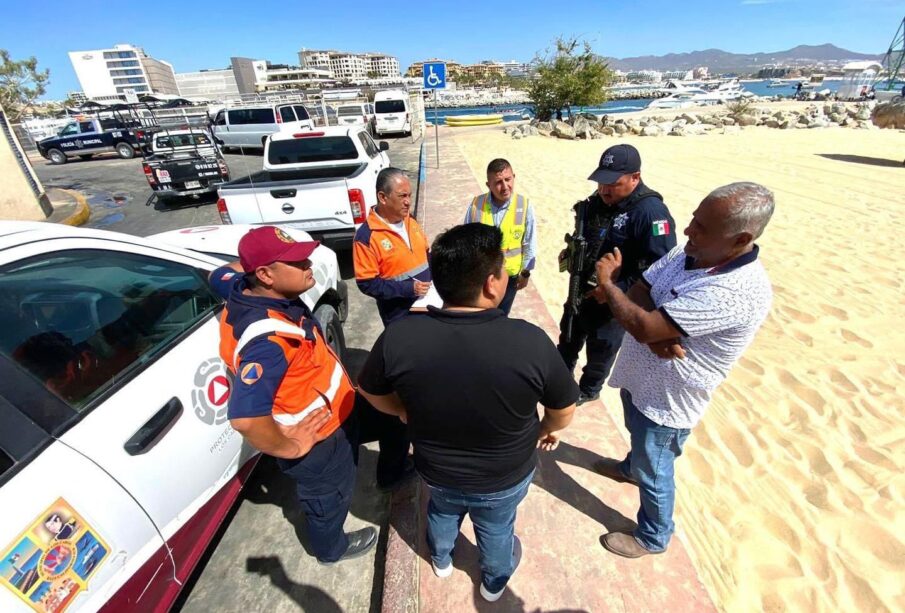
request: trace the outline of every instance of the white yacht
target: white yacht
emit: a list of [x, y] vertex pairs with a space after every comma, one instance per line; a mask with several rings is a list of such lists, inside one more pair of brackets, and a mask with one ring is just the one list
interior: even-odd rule
[[721, 104], [754, 95], [742, 89], [740, 83], [736, 80], [722, 82], [714, 88], [709, 90], [701, 88], [687, 87], [676, 89], [674, 93], [666, 97], [653, 100], [646, 108], [653, 109], [670, 109]]

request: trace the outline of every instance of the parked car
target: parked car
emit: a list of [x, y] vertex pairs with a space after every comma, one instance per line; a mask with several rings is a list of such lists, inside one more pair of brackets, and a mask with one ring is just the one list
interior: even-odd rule
[[53, 136], [37, 141], [38, 152], [53, 164], [65, 164], [70, 157], [91, 158], [95, 153], [116, 152], [120, 158], [129, 159], [134, 157], [137, 149], [141, 146], [142, 131], [129, 128], [116, 121], [93, 118], [86, 118], [66, 124]]
[[376, 175], [390, 165], [386, 143], [376, 144], [363, 126], [321, 128], [313, 132], [283, 133], [272, 135], [265, 146], [263, 171], [222, 184], [218, 190], [219, 198], [217, 206], [223, 223], [274, 224], [304, 230], [334, 249], [350, 248], [356, 228], [364, 221], [371, 206], [376, 205]]
[[[336, 110], [332, 107], [328, 106], [321, 106], [313, 103], [309, 108], [315, 127], [325, 127], [338, 125], [338, 119]], [[326, 111], [326, 120], [324, 114]]]
[[299, 103], [268, 104], [264, 104], [222, 109], [216, 113], [213, 122], [213, 134], [223, 147], [263, 148], [266, 139], [269, 135], [282, 131], [295, 132], [314, 129], [314, 122], [307, 108]]
[[[116, 233], [43, 223], [0, 222], [0, 498], [3, 517], [0, 527], [0, 611], [168, 611], [229, 512], [259, 456], [230, 426], [225, 415], [232, 384], [218, 352], [222, 300], [208, 288], [207, 275], [237, 253], [237, 243], [248, 227], [195, 227], [144, 239]], [[338, 318], [344, 310], [335, 252], [321, 246], [311, 255], [316, 285], [301, 297], [332, 334], [327, 340], [341, 351], [342, 333]], [[286, 229], [296, 240], [309, 240], [307, 233]]]
[[218, 148], [204, 129], [191, 129], [189, 130], [160, 130], [151, 137], [151, 153], [144, 157], [143, 170], [150, 186], [162, 201], [178, 196], [194, 196], [215, 191], [220, 184], [229, 180], [229, 169]]
[[373, 135], [373, 122], [374, 116], [372, 103], [357, 103], [355, 104], [347, 104], [338, 106], [336, 109], [338, 125], [365, 125]]
[[378, 91], [374, 97], [375, 117], [375, 135], [380, 136], [389, 133], [402, 133], [406, 135], [411, 135], [411, 112], [408, 94], [402, 90]]

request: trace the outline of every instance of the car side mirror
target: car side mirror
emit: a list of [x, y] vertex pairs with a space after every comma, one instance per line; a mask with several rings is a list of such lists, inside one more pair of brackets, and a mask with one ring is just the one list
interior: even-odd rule
[[379, 150], [382, 151], [388, 151], [389, 149], [389, 144], [385, 141], [381, 141], [379, 144]]

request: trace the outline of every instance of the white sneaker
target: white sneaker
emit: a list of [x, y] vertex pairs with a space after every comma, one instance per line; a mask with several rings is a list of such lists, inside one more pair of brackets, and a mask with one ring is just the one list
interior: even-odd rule
[[[481, 581], [480, 588], [480, 594], [487, 602], [494, 602], [498, 600], [506, 590], [506, 585], [496, 593], [490, 592]], [[522, 555], [522, 548], [520, 540], [518, 536], [514, 536], [513, 547], [514, 566], [513, 573], [514, 574], [521, 561]]]
[[453, 570], [453, 565], [451, 561], [446, 567], [442, 568], [438, 567], [432, 560], [431, 565], [434, 573], [437, 577], [442, 578], [448, 577], [452, 574]]
[[502, 595], [505, 591], [506, 588], [505, 585], [502, 589], [495, 593], [489, 592], [489, 590], [484, 586], [482, 582], [480, 586], [480, 593], [483, 598], [489, 602], [494, 602], [498, 600]]

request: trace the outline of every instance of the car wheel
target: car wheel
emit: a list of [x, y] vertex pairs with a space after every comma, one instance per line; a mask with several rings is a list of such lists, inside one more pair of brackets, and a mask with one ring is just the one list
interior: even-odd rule
[[348, 286], [344, 280], [338, 280], [337, 287], [337, 292], [339, 295], [338, 315], [341, 322], [347, 322], [349, 308], [348, 293]]
[[79, 155], [78, 157], [82, 160], [88, 160], [92, 158], [94, 156], [91, 154], [87, 154], [83, 155]]
[[66, 163], [67, 161], [66, 155], [61, 151], [57, 149], [49, 149], [47, 156], [51, 163], [55, 165], [61, 165]]
[[345, 343], [343, 331], [338, 313], [330, 304], [322, 304], [314, 311], [314, 315], [320, 324], [327, 343], [333, 350], [341, 360], [345, 350]]
[[135, 149], [128, 143], [122, 142], [116, 145], [116, 151], [120, 158], [125, 159], [132, 159], [135, 155]]

